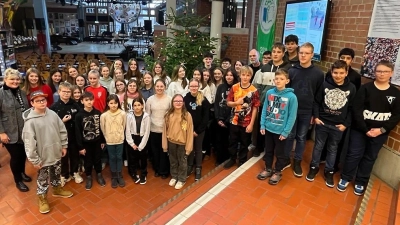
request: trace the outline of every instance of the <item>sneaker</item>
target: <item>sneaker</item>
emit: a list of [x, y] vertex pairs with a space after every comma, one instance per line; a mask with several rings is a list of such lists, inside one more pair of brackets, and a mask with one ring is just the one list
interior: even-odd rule
[[268, 182], [271, 185], [275, 185], [279, 183], [279, 182], [282, 178], [282, 172], [275, 172], [271, 177]]
[[141, 176], [140, 179], [140, 184], [142, 185], [146, 184], [147, 181], [146, 176]]
[[174, 187], [177, 182], [177, 180], [173, 178], [172, 178], [169, 183], [169, 186], [173, 187], [173, 185]]
[[284, 171], [286, 169], [291, 167], [291, 163], [290, 159], [289, 159], [286, 164], [283, 168], [282, 171]]
[[52, 195], [53, 197], [57, 197], [68, 198], [73, 196], [73, 193], [70, 191], [64, 190], [63, 187], [59, 186], [55, 187], [53, 187], [53, 191]]
[[97, 173], [97, 180], [98, 184], [102, 187], [104, 187], [106, 183], [101, 173]]
[[139, 175], [133, 175], [132, 178], [135, 184], [138, 184], [140, 182], [140, 178]]
[[272, 176], [273, 172], [271, 168], [266, 168], [258, 174], [257, 179], [262, 180], [268, 179], [267, 178]]
[[294, 176], [299, 177], [299, 178], [303, 176], [303, 174], [301, 166], [301, 160], [298, 160], [294, 159], [294, 165], [293, 170]]
[[124, 160], [124, 166], [127, 167], [128, 165], [128, 161], [126, 160]]
[[234, 160], [230, 159], [226, 164], [225, 162], [224, 169], [229, 169], [233, 166], [234, 166], [236, 162]]
[[193, 173], [193, 166], [188, 165], [187, 168], [187, 177], [191, 176], [189, 175]]
[[200, 167], [198, 167], [194, 170], [196, 171], [195, 174], [195, 181], [196, 181], [200, 180], [201, 176], [201, 174], [202, 168]]
[[106, 165], [106, 163], [102, 163], [102, 170], [104, 170]]
[[61, 187], [64, 187], [67, 182], [71, 181], [72, 178], [70, 176], [67, 178], [66, 178], [62, 176], [61, 177], [60, 181], [61, 183]]
[[252, 151], [257, 147], [255, 145], [251, 144], [248, 146], [248, 151]]
[[74, 173], [73, 177], [75, 181], [75, 183], [77, 183], [78, 184], [83, 182], [83, 178], [78, 174], [80, 173]]
[[310, 168], [308, 175], [307, 173], [306, 180], [311, 182], [314, 181], [315, 176], [317, 175], [319, 171], [319, 167], [310, 167]]
[[341, 192], [344, 192], [346, 189], [349, 183], [349, 182], [343, 179], [340, 179], [340, 180], [337, 186], [337, 190]]
[[324, 174], [326, 187], [327, 185], [328, 187], [333, 188], [334, 186], [334, 181], [333, 176], [334, 172], [332, 171], [325, 171]]
[[86, 179], [86, 184], [85, 189], [87, 190], [91, 190], [92, 186], [92, 177], [91, 176], [87, 176]]
[[354, 194], [360, 196], [364, 194], [365, 190], [364, 186], [360, 185], [355, 185], [354, 190]]
[[185, 184], [185, 182], [178, 181], [175, 186], [175, 189], [178, 190], [182, 188]]

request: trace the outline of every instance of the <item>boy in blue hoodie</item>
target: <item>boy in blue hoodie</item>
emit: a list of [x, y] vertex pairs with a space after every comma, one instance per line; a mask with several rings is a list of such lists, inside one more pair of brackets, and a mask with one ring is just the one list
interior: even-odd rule
[[[261, 115], [260, 133], [265, 136], [265, 168], [257, 177], [258, 179], [263, 180], [270, 177], [269, 184], [274, 185], [280, 181], [282, 177], [282, 171], [287, 160], [284, 150], [286, 143], [286, 139], [291, 131], [296, 120], [298, 103], [297, 98], [292, 88], [285, 88], [285, 85], [289, 83], [289, 75], [284, 69], [278, 69], [275, 73], [274, 83], [276, 87], [267, 91]], [[272, 168], [274, 153], [277, 159], [275, 165], [275, 169]]]
[[333, 175], [338, 145], [342, 137], [343, 132], [351, 125], [351, 109], [356, 92], [356, 87], [351, 83], [349, 78], [347, 77], [349, 69], [345, 61], [339, 60], [332, 64], [331, 71], [331, 76], [327, 77], [322, 86], [320, 87], [315, 99], [313, 111], [314, 120], [316, 125], [315, 132], [315, 141], [310, 168], [309, 172], [306, 177], [306, 180], [312, 182], [319, 171], [319, 164], [322, 151], [326, 142], [328, 153], [326, 159], [326, 164], [324, 173], [325, 183], [328, 187], [334, 187]]

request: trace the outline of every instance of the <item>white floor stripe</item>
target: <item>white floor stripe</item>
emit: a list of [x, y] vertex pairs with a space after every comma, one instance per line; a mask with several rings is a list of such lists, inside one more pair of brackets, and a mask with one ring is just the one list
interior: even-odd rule
[[210, 201], [228, 186], [247, 170], [255, 164], [258, 160], [264, 156], [264, 152], [258, 157], [253, 157], [240, 167], [235, 170], [225, 178], [217, 184], [193, 203], [168, 222], [167, 225], [178, 225], [183, 223], [194, 214]]

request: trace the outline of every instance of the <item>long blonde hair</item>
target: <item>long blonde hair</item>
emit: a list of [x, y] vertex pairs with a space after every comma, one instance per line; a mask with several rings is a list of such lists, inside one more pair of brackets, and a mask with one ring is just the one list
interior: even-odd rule
[[[198, 90], [196, 98], [196, 104], [199, 106], [201, 106], [204, 99], [204, 95], [203, 94], [200, 90]], [[192, 78], [189, 83], [189, 87], [190, 85], [190, 83], [195, 82], [199, 83], [198, 84], [199, 89], [200, 89], [200, 81], [196, 79]]]

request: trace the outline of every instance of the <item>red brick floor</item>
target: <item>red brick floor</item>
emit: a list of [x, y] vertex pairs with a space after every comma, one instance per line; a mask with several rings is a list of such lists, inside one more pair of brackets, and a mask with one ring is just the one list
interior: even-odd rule
[[[76, 184], [72, 181], [65, 186], [74, 192], [74, 197], [67, 199], [60, 199], [49, 196], [51, 211], [48, 215], [39, 214], [36, 196], [36, 183], [27, 183], [31, 191], [24, 193], [19, 192], [15, 187], [8, 164], [9, 158], [6, 149], [0, 149], [0, 162], [3, 167], [0, 170], [0, 224], [131, 224], [146, 219], [144, 224], [165, 224], [232, 172], [234, 168], [227, 170], [218, 169], [213, 173], [193, 186], [193, 175], [189, 178], [185, 188], [191, 186], [191, 188], [178, 191], [168, 186], [168, 180], [153, 177], [153, 173], [150, 169], [147, 185], [134, 184], [127, 174], [126, 167], [124, 173], [127, 183], [127, 187], [114, 189], [110, 188], [110, 173], [107, 168], [104, 172], [108, 186], [102, 188], [95, 184], [91, 191], [86, 191], [83, 184]], [[263, 166], [264, 161], [260, 160], [225, 189], [187, 220], [185, 224], [348, 224], [355, 219], [361, 198], [354, 195], [352, 186], [345, 194], [325, 186], [322, 175], [323, 168], [312, 184], [303, 178], [294, 178], [291, 169], [284, 170], [283, 179], [277, 186], [271, 186], [265, 181], [260, 181], [255, 178]], [[310, 157], [313, 143], [309, 142], [302, 165], [305, 175], [308, 171], [308, 164]], [[204, 161], [203, 175], [214, 169], [214, 160]], [[27, 170], [28, 175], [35, 177], [36, 173], [33, 167], [28, 163]], [[182, 195], [173, 201], [169, 200], [178, 194]], [[159, 207], [166, 202], [171, 202], [164, 207]], [[154, 212], [149, 218], [144, 216]], [[335, 183], [339, 179], [336, 174]]]

